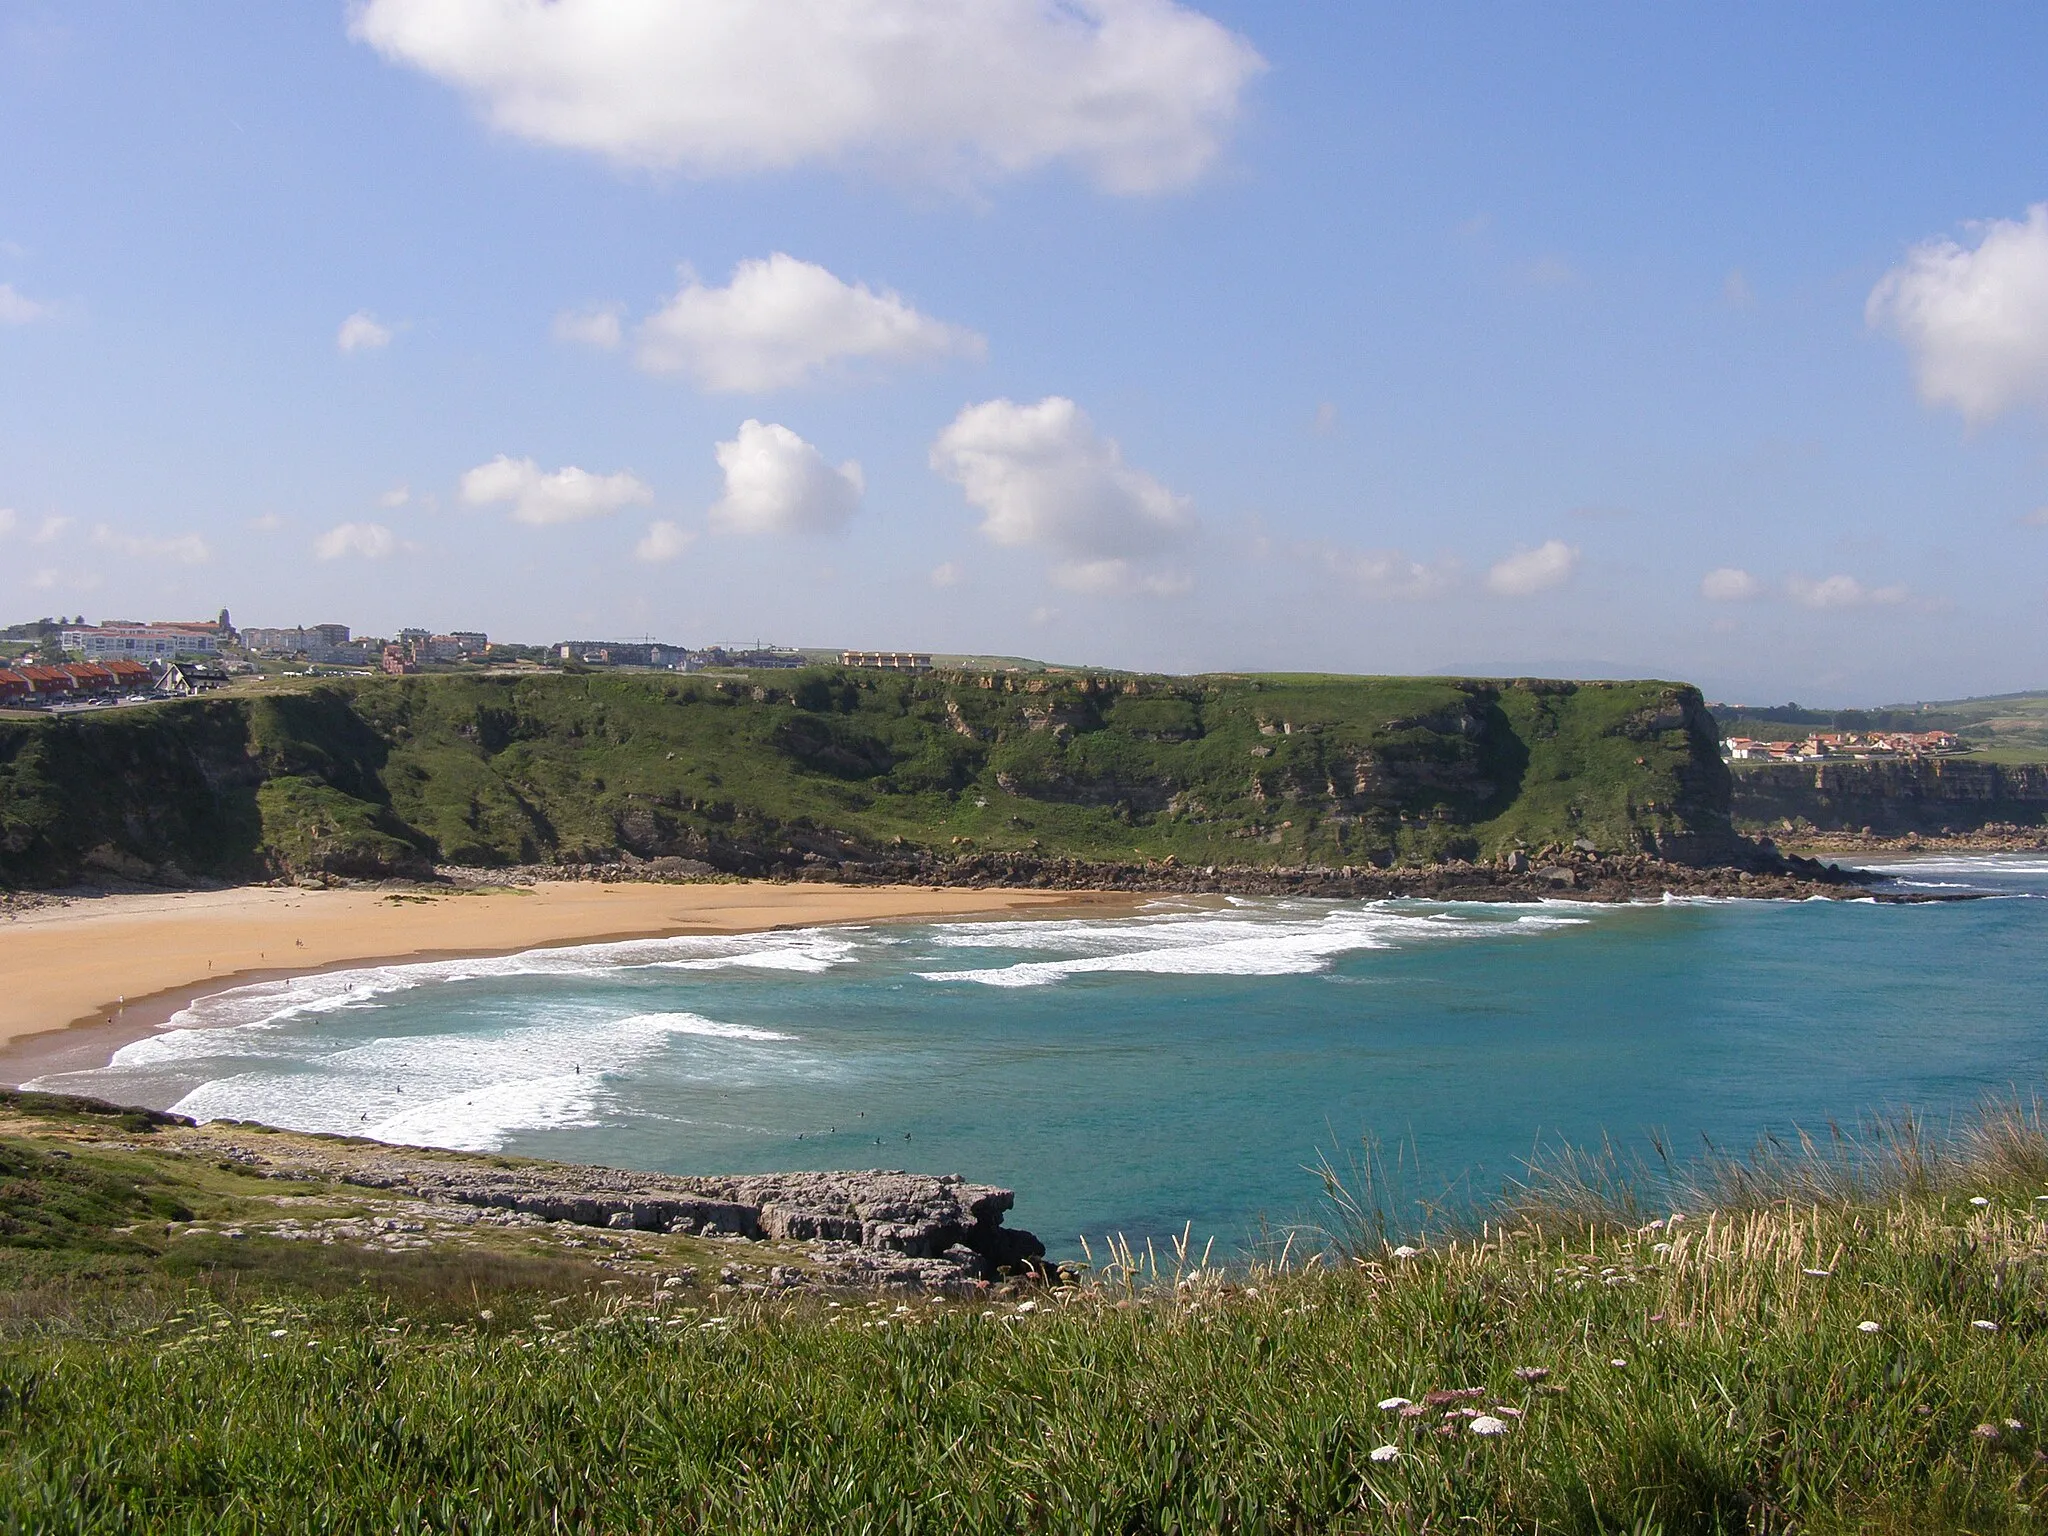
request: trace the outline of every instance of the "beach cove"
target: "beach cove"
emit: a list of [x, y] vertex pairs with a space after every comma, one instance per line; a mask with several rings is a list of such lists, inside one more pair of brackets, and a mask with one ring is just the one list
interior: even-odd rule
[[516, 953], [538, 947], [684, 934], [740, 933], [794, 926], [996, 914], [1122, 901], [1073, 892], [865, 887], [749, 880], [682, 884], [560, 880], [503, 886], [240, 886], [227, 889], [54, 896], [0, 915], [0, 1080], [10, 1083], [54, 1068], [99, 1065], [121, 1045], [148, 1033], [197, 996], [235, 985], [368, 963]]
[[1234, 1247], [1261, 1225], [1316, 1219], [1318, 1154], [1343, 1162], [1367, 1135], [1385, 1150], [1408, 1216], [1488, 1198], [1538, 1149], [1564, 1142], [1648, 1150], [1657, 1136], [1681, 1158], [1910, 1107], [1937, 1122], [2048, 1077], [2048, 1047], [2035, 1004], [2048, 977], [2048, 861], [2020, 856], [1945, 856], [1889, 865], [1891, 894], [1988, 897], [1935, 903], [1685, 899], [1629, 904], [1160, 897], [1121, 905], [721, 931], [342, 969], [243, 985], [187, 1003], [174, 1022], [72, 1071], [53, 1063], [31, 1085], [178, 1111], [400, 1142], [690, 1175], [881, 1167], [964, 1174], [1018, 1191], [1017, 1221], [1066, 1258], [1084, 1234], [1197, 1232]]

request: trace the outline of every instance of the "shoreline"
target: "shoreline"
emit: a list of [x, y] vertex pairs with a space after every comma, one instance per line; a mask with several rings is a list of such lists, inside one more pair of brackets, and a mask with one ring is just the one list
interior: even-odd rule
[[328, 889], [250, 886], [213, 891], [64, 895], [0, 918], [0, 969], [11, 981], [0, 1001], [0, 1087], [54, 1073], [105, 1066], [120, 1047], [151, 1035], [198, 997], [260, 983], [362, 967], [492, 957], [610, 942], [887, 922], [1010, 916], [1094, 907], [1123, 912], [1142, 898], [1123, 893], [975, 888], [862, 887], [764, 881], [675, 884], [561, 881], [500, 888], [381, 887]]

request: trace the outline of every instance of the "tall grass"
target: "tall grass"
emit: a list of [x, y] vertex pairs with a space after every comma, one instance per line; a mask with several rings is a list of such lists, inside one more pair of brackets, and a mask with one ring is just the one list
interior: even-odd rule
[[197, 1289], [148, 1307], [82, 1309], [0, 1343], [0, 1521], [17, 1531], [1348, 1532], [1998, 1532], [2036, 1529], [2048, 1477], [2048, 1165], [2039, 1106], [2014, 1100], [1937, 1137], [1904, 1116], [1857, 1132], [1788, 1139], [1731, 1167], [1652, 1162], [1676, 1181], [1644, 1190], [1612, 1148], [1531, 1174], [1485, 1211], [1404, 1234], [1383, 1215], [1413, 1160], [1367, 1154], [1378, 1185], [1350, 1184], [1352, 1249], [1283, 1241], [1271, 1260], [1225, 1270], [1193, 1239], [1097, 1246], [1077, 1284], [1011, 1288], [977, 1301], [870, 1296], [773, 1297], [621, 1287], [596, 1294], [301, 1292]]
[[1911, 1109], [1871, 1116], [1851, 1128], [1832, 1121], [1818, 1134], [1801, 1128], [1763, 1137], [1745, 1154], [1735, 1156], [1706, 1141], [1692, 1157], [1680, 1157], [1661, 1134], [1648, 1136], [1645, 1147], [1625, 1149], [1607, 1137], [1594, 1149], [1565, 1145], [1537, 1149], [1490, 1199], [1461, 1195], [1455, 1182], [1433, 1194], [1411, 1149], [1398, 1146], [1390, 1159], [1383, 1143], [1368, 1135], [1340, 1167], [1324, 1153], [1310, 1169], [1323, 1186], [1327, 1219], [1313, 1234], [1345, 1257], [1373, 1257], [1402, 1242], [1459, 1236], [1490, 1228], [1626, 1233], [1673, 1212], [1744, 1212], [1786, 1204], [1829, 1206], [1872, 1205], [2023, 1182], [2048, 1184], [2048, 1109], [2039, 1096], [1987, 1097], [1973, 1112], [1937, 1132]]

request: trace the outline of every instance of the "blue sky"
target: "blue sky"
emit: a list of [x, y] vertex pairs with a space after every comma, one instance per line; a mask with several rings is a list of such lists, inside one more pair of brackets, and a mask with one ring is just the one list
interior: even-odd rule
[[1686, 676], [1721, 697], [1860, 704], [2048, 684], [2048, 214], [2046, 16], [2017, 7], [1500, 7], [798, 0], [762, 7], [708, 0], [414, 0], [179, 8], [0, 0], [0, 614], [183, 617], [230, 605], [240, 622], [483, 628], [508, 639], [655, 636], [1009, 653], [1160, 669], [1500, 670]]

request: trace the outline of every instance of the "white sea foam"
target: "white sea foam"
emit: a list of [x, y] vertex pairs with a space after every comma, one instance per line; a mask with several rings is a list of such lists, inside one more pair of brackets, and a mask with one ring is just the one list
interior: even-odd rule
[[635, 969], [753, 969], [820, 973], [858, 958], [859, 941], [847, 931], [797, 930], [785, 933], [632, 940], [527, 951], [513, 955], [385, 965], [334, 971], [236, 987], [200, 998], [173, 1016], [169, 1028], [211, 1028], [271, 1024], [373, 1004], [381, 998], [422, 987], [458, 985], [532, 977], [593, 978]]
[[1304, 902], [1241, 904], [1235, 910], [1145, 914], [1127, 919], [953, 925], [934, 932], [933, 943], [948, 949], [1066, 950], [1063, 958], [1025, 961], [992, 967], [918, 971], [920, 978], [939, 983], [967, 982], [1010, 988], [1053, 984], [1074, 976], [1096, 973], [1261, 976], [1310, 974], [1325, 969], [1342, 955], [1408, 945], [1583, 926], [1590, 917], [1481, 904], [1429, 910], [1389, 903], [1349, 906]]
[[[91, 1089], [112, 1080], [202, 1079], [172, 1107], [197, 1119], [248, 1118], [295, 1129], [362, 1134], [384, 1140], [474, 1150], [493, 1150], [517, 1132], [601, 1125], [616, 1106], [616, 1081], [659, 1056], [685, 1049], [684, 1076], [709, 1082], [728, 1078], [747, 1065], [732, 1053], [791, 1045], [794, 1034], [679, 1011], [618, 1016], [616, 1009], [586, 1003], [479, 1031], [355, 1036], [331, 1024], [318, 1030], [293, 1030], [274, 1018], [223, 1027], [172, 1029], [126, 1046], [98, 1073], [61, 1074], [39, 1081], [47, 1089]], [[366, 1010], [365, 1022], [377, 1026], [377, 1014]]]
[[1877, 873], [1893, 875], [1902, 879], [1909, 875], [1988, 875], [2012, 877], [2040, 877], [2048, 874], [2048, 860], [2036, 855], [1957, 855], [1916, 856], [1898, 859], [1873, 860], [1861, 865]]

